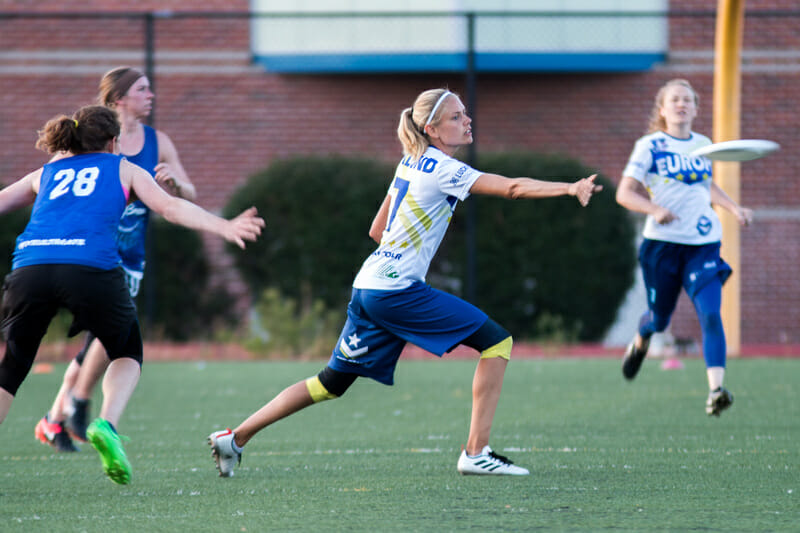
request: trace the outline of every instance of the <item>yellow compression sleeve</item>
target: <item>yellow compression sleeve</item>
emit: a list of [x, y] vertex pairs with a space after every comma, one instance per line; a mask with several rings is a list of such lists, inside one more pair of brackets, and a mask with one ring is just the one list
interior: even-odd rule
[[307, 388], [314, 403], [318, 403], [324, 401], [337, 398], [337, 396], [329, 392], [320, 381], [318, 376], [313, 376], [315, 377], [308, 378], [305, 382]]
[[510, 361], [511, 350], [512, 352], [513, 341], [511, 335], [509, 337], [485, 350], [481, 354], [481, 359], [484, 359], [500, 357]]

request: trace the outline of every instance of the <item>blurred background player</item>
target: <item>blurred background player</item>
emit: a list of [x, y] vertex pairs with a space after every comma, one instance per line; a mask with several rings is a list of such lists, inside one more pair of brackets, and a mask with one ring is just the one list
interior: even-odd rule
[[[107, 72], [99, 82], [98, 103], [117, 111], [121, 125], [119, 140], [120, 155], [153, 174], [157, 182], [170, 194], [189, 200], [195, 200], [196, 192], [182, 165], [176, 149], [168, 135], [142, 123], [151, 113], [154, 97], [148, 78], [138, 70], [128, 67], [118, 67]], [[48, 414], [39, 421], [34, 429], [36, 438], [62, 452], [78, 451], [69, 435], [86, 442], [86, 431], [89, 420], [90, 400], [95, 387], [110, 361], [105, 350], [97, 339], [89, 332], [83, 348], [66, 369], [60, 389]], [[131, 297], [136, 298], [145, 269], [145, 242], [150, 212], [145, 204], [138, 199], [126, 207], [118, 227], [117, 242]]]
[[136, 311], [121, 267], [116, 237], [119, 220], [127, 204], [136, 197], [172, 223], [217, 234], [243, 248], [246, 240], [256, 240], [264, 224], [252, 207], [230, 221], [220, 218], [185, 200], [171, 196], [158, 186], [148, 172], [115, 153], [120, 127], [116, 112], [104, 106], [86, 106], [69, 117], [62, 115], [49, 121], [40, 132], [37, 146], [52, 154], [61, 153], [62, 157], [54, 160], [0, 191], [0, 214], [33, 204], [30, 220], [16, 243], [11, 271], [4, 279], [1, 329], [6, 340], [6, 350], [0, 362], [0, 422], [4, 421], [19, 388], [30, 370], [40, 343], [51, 321], [61, 307], [73, 314], [70, 335], [87, 329], [103, 343], [111, 360], [103, 380], [103, 402], [99, 417], [90, 424], [87, 433], [88, 440], [100, 455], [106, 475], [117, 484], [130, 483], [131, 467], [116, 429], [123, 411], [138, 382], [142, 360], [142, 343]]
[[622, 371], [625, 378], [631, 380], [636, 376], [648, 351], [651, 335], [667, 328], [683, 287], [695, 308], [702, 332], [702, 349], [707, 369], [707, 377], [710, 390], [705, 407], [707, 415], [718, 416], [733, 403], [733, 395], [723, 387], [726, 362], [726, 344], [720, 312], [722, 286], [733, 271], [720, 256], [722, 231], [720, 221], [711, 204], [717, 205], [732, 213], [742, 226], [752, 222], [752, 210], [737, 205], [712, 179], [712, 163], [706, 158], [689, 158], [688, 154], [697, 148], [711, 143], [709, 138], [691, 130], [698, 110], [699, 97], [688, 81], [676, 78], [662, 86], [655, 97], [648, 133], [637, 141], [623, 174], [615, 197], [619, 204], [630, 210], [647, 214], [639, 256], [647, 296], [648, 310], [641, 318], [637, 334], [628, 346], [623, 360]]
[[471, 193], [518, 199], [575, 196], [584, 207], [600, 186], [594, 183], [595, 175], [572, 183], [543, 181], [526, 178], [510, 178], [481, 172], [452, 157], [459, 148], [473, 142], [470, 120], [458, 95], [442, 88], [422, 92], [411, 107], [402, 112], [397, 132], [405, 154], [368, 233], [380, 246], [363, 264], [354, 282], [345, 324], [327, 366], [318, 375], [291, 385], [233, 430], [217, 431], [208, 437], [220, 476], [232, 476], [244, 445], [260, 430], [287, 416], [319, 402], [340, 397], [360, 375], [391, 386], [396, 364], [407, 341], [439, 356], [463, 343], [481, 353], [472, 385], [473, 400], [468, 441], [456, 467], [461, 474], [527, 475], [529, 470], [516, 466], [489, 446], [490, 432], [512, 346], [512, 336], [477, 307], [455, 296], [433, 288], [425, 283], [426, 272], [445, 234], [458, 201], [466, 199]]

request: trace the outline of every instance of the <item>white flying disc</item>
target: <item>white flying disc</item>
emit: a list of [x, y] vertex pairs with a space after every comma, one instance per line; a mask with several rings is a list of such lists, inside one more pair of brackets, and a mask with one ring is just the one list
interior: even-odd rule
[[694, 150], [690, 155], [693, 157], [704, 156], [712, 160], [725, 161], [746, 161], [758, 159], [779, 150], [780, 145], [774, 141], [764, 140], [750, 139], [748, 140], [735, 140], [716, 143]]

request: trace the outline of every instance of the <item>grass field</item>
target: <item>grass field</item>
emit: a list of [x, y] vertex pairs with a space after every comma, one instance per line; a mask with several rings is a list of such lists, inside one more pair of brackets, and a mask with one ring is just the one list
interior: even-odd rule
[[31, 375], [22, 387], [5, 423], [0, 428], [0, 532], [61, 531], [205, 531], [228, 532], [293, 531], [602, 531], [800, 531], [800, 359], [747, 359], [730, 361], [726, 384], [735, 394], [735, 405], [719, 419], [707, 418], [703, 409], [707, 393], [702, 360], [688, 360], [684, 370], [661, 371], [657, 361], [647, 361], [635, 383], [624, 382], [616, 359], [512, 360], [494, 427], [492, 445], [533, 473], [521, 478], [460, 477], [454, 467], [467, 433], [473, 361], [426, 360], [400, 362], [394, 388], [360, 379], [342, 399], [315, 406], [260, 433], [247, 447], [234, 478], [218, 478], [205, 439], [212, 430], [233, 426], [286, 385], [317, 372], [324, 363], [149, 363], [119, 429], [132, 439], [126, 446], [135, 471], [130, 486], [113, 485], [102, 473], [97, 453], [85, 444], [77, 454], [56, 454], [33, 439], [33, 428], [52, 400], [65, 366], [57, 365], [53, 374]]

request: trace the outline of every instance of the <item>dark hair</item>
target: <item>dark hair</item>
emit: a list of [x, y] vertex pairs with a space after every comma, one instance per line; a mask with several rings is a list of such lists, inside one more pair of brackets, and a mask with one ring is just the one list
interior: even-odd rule
[[49, 120], [39, 132], [36, 147], [51, 154], [62, 152], [69, 152], [76, 155], [91, 152], [105, 151], [109, 141], [119, 136], [120, 132], [120, 124], [116, 112], [104, 106], [92, 105], [80, 108], [71, 117], [61, 115]]
[[112, 108], [118, 100], [125, 96], [128, 91], [135, 82], [145, 75], [140, 71], [131, 67], [117, 67], [104, 74], [99, 84], [98, 103]]

